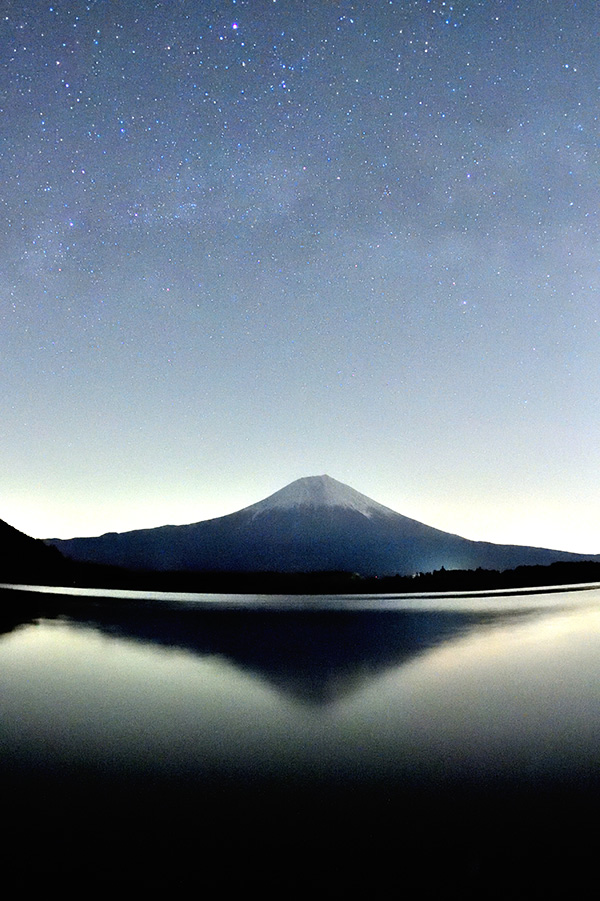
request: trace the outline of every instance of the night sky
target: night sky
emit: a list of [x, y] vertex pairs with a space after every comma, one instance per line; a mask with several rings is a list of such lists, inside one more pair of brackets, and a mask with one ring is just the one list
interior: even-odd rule
[[0, 18], [0, 416], [0, 518], [36, 537], [66, 537], [207, 519], [247, 506], [301, 476], [326, 473], [406, 515], [471, 538], [600, 553], [600, 276], [599, 211], [600, 5], [594, 0], [370, 0], [213, 0], [3, 1]]

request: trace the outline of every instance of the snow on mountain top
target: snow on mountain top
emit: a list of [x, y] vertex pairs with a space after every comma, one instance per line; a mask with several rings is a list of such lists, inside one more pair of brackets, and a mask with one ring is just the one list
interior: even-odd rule
[[348, 486], [326, 475], [301, 478], [291, 483], [270, 496], [246, 509], [255, 516], [275, 510], [291, 509], [299, 507], [319, 509], [326, 508], [343, 508], [358, 512], [369, 518], [376, 514], [398, 516], [393, 510], [378, 503]]

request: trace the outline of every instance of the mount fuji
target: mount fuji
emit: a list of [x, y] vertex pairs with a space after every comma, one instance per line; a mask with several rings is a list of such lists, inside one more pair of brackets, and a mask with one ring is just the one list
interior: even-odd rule
[[556, 550], [473, 541], [437, 529], [404, 516], [324, 474], [298, 479], [265, 499], [229, 515], [188, 525], [165, 526], [87, 538], [47, 539], [47, 543], [57, 548], [67, 557], [75, 560], [120, 566], [133, 570], [195, 572], [353, 572], [362, 575], [407, 575], [439, 569], [509, 569], [522, 565], [547, 565], [556, 561], [579, 561], [600, 558]]

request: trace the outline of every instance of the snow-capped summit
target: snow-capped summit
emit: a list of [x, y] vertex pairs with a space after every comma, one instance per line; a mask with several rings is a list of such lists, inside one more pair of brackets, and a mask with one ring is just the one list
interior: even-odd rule
[[305, 477], [298, 479], [266, 498], [246, 508], [246, 513], [251, 513], [253, 518], [277, 510], [291, 510], [297, 508], [308, 508], [312, 509], [337, 508], [355, 511], [369, 518], [376, 515], [398, 516], [393, 510], [376, 502], [347, 485], [338, 481], [327, 475]]
[[557, 560], [582, 559], [576, 555], [550, 550], [475, 542], [434, 528], [404, 516], [326, 475], [300, 478], [261, 501], [226, 516], [182, 526], [166, 526], [123, 533], [110, 533], [96, 538], [52, 539], [47, 540], [71, 559], [122, 566], [145, 571], [212, 572], [309, 572], [342, 571], [369, 575], [404, 574], [446, 568], [474, 569], [478, 567], [504, 569], [522, 565], [547, 564]]

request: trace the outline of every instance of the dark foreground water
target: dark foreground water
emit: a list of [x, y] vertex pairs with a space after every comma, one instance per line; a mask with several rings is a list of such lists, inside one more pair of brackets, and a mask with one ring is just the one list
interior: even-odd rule
[[103, 598], [0, 591], [0, 773], [4, 800], [4, 860], [24, 881], [77, 886], [86, 892], [99, 881], [182, 894], [234, 887], [288, 894], [295, 886], [318, 896], [331, 891], [388, 893], [427, 896], [447, 887], [465, 897], [514, 897], [559, 885], [574, 892], [595, 872], [600, 784], [600, 588], [513, 596], [422, 598], [277, 598], [128, 596]]

